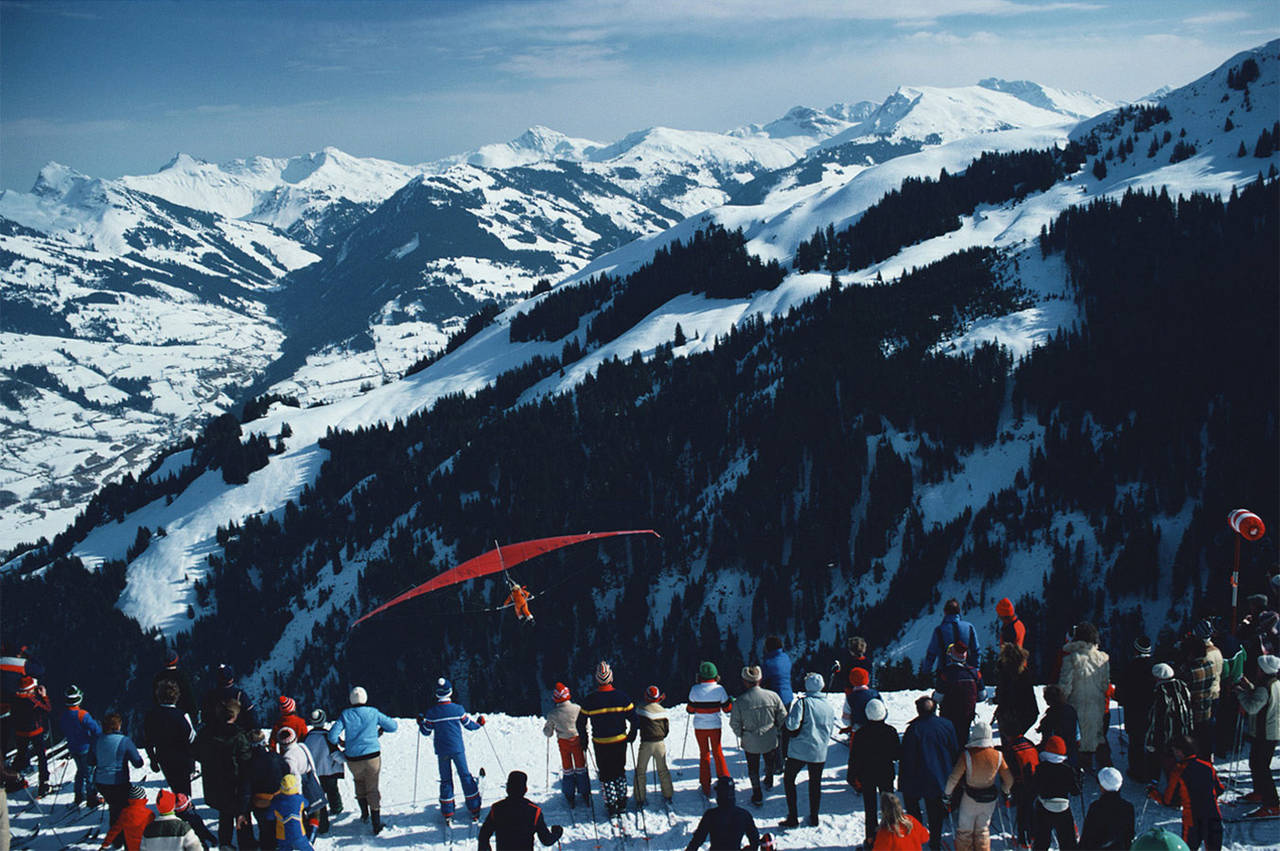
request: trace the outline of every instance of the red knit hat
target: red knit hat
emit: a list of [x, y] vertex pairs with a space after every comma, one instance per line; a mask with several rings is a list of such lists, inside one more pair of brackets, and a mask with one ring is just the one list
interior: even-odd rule
[[948, 650], [948, 655], [953, 659], [959, 661], [964, 661], [967, 657], [968, 649], [968, 645], [961, 641], [956, 641], [949, 645]]
[[37, 680], [33, 677], [26, 675], [21, 679], [19, 684], [18, 693], [25, 693], [33, 691], [37, 685]]
[[606, 661], [601, 661], [598, 665], [595, 674], [595, 679], [598, 684], [603, 685], [610, 684], [613, 679], [612, 671], [610, 666]]
[[997, 603], [996, 610], [997, 615], [1003, 617], [1012, 617], [1015, 613], [1014, 607], [1011, 601], [1007, 598], [1003, 598]]
[[1064, 740], [1061, 736], [1054, 735], [1047, 738], [1042, 745], [1041, 750], [1046, 753], [1055, 754], [1061, 756], [1065, 756], [1067, 752], [1066, 744]]
[[297, 739], [297, 732], [290, 727], [284, 726], [279, 729], [275, 735], [276, 741], [282, 744], [293, 744]]
[[175, 812], [183, 812], [191, 808], [191, 803], [190, 798], [186, 795], [180, 792], [176, 794], [175, 807]]
[[553, 691], [553, 699], [557, 704], [569, 701], [571, 697], [570, 689], [566, 685], [561, 682], [557, 682]]
[[164, 789], [157, 794], [156, 803], [157, 812], [162, 815], [171, 814], [175, 812], [177, 804], [177, 800], [175, 794], [168, 789]]
[[869, 675], [865, 668], [856, 667], [851, 669], [848, 677], [850, 685], [854, 687], [865, 686], [869, 685]]
[[279, 698], [280, 709], [282, 714], [293, 714], [296, 710], [296, 701], [288, 696], [281, 695]]
[[655, 685], [651, 685], [647, 687], [645, 694], [647, 701], [651, 703], [659, 703], [665, 699], [666, 695]]

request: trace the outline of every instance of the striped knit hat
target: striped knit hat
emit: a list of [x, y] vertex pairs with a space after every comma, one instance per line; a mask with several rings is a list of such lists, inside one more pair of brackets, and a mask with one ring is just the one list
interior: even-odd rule
[[23, 676], [19, 683], [18, 693], [21, 694], [29, 693], [34, 691], [38, 683], [37, 679], [28, 675], [27, 676]]
[[327, 716], [323, 709], [313, 709], [309, 716], [309, 719], [312, 726], [320, 726], [325, 724], [327, 720]]
[[129, 793], [129, 799], [140, 800], [145, 800], [147, 797], [146, 790], [140, 784], [134, 784], [130, 786]]
[[598, 665], [595, 672], [595, 679], [598, 684], [603, 685], [612, 683], [613, 677], [613, 673], [609, 664], [602, 660]]
[[285, 745], [294, 743], [297, 739], [296, 731], [290, 727], [284, 726], [279, 729], [275, 735], [277, 742]]
[[651, 703], [659, 703], [665, 700], [666, 696], [656, 685], [651, 685], [647, 687], [645, 694], [646, 700]]
[[69, 706], [75, 706], [80, 704], [83, 699], [83, 692], [79, 687], [73, 684], [68, 687], [64, 695], [65, 703]]
[[296, 701], [290, 697], [282, 695], [279, 698], [279, 702], [281, 714], [293, 714], [296, 710]]
[[571, 697], [570, 689], [566, 685], [561, 682], [557, 682], [553, 691], [553, 701], [558, 704], [569, 701]]
[[176, 794], [175, 801], [175, 812], [183, 812], [191, 808], [191, 802], [189, 797], [180, 792]]

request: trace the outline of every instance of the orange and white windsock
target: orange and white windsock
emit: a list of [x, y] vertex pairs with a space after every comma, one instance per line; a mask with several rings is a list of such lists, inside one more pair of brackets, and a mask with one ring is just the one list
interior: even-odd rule
[[1231, 528], [1247, 540], [1254, 541], [1260, 539], [1265, 533], [1265, 525], [1259, 516], [1244, 508], [1232, 511], [1228, 517], [1228, 523]]

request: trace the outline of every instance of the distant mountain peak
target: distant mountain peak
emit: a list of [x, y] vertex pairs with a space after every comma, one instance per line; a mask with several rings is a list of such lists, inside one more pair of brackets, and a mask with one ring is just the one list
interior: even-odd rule
[[1034, 81], [1022, 80], [1011, 81], [993, 77], [989, 77], [979, 81], [977, 85], [983, 88], [1011, 95], [1033, 106], [1079, 118], [1087, 118], [1113, 108], [1115, 104], [1083, 91], [1071, 91], [1047, 87]]

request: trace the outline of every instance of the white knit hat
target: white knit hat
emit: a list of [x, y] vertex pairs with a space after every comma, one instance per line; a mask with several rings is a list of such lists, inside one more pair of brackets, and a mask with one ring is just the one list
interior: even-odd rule
[[1280, 657], [1268, 654], [1258, 658], [1258, 666], [1263, 673], [1269, 675], [1274, 675], [1280, 672]]
[[363, 687], [357, 686], [350, 690], [349, 697], [349, 701], [351, 705], [356, 706], [365, 705], [367, 702], [367, 692]]
[[993, 747], [993, 742], [991, 726], [987, 723], [979, 720], [973, 722], [971, 727], [968, 741], [965, 747], [974, 748], [982, 748]]
[[1166, 663], [1158, 663], [1152, 667], [1152, 675], [1158, 681], [1166, 681], [1173, 678], [1174, 672], [1171, 666]]
[[865, 705], [865, 715], [868, 721], [878, 722], [884, 720], [887, 716], [887, 708], [882, 700], [873, 698]]
[[822, 676], [815, 672], [810, 672], [806, 674], [804, 681], [805, 691], [809, 694], [818, 694], [822, 692], [825, 682]]
[[1098, 773], [1098, 780], [1101, 787], [1104, 791], [1113, 792], [1117, 791], [1122, 787], [1123, 777], [1120, 771], [1113, 767], [1107, 767], [1102, 769]]

